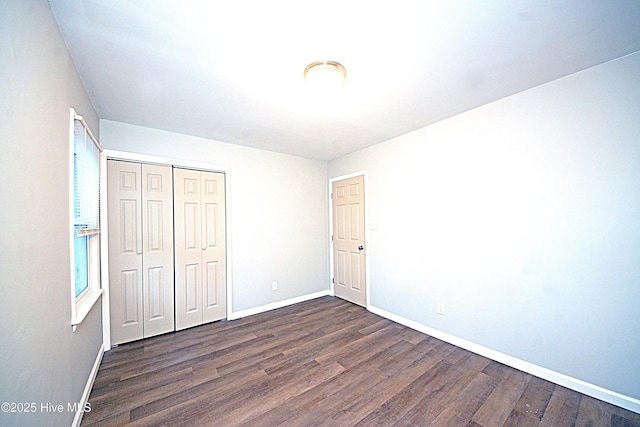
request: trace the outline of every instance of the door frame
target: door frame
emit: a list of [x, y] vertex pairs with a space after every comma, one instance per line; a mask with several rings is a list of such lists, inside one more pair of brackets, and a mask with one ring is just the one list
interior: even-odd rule
[[332, 238], [333, 234], [333, 200], [331, 196], [332, 190], [332, 186], [334, 182], [359, 176], [363, 176], [364, 184], [364, 201], [365, 241], [366, 246], [365, 257], [365, 266], [366, 272], [365, 279], [366, 303], [365, 308], [368, 310], [370, 306], [370, 296], [371, 292], [370, 285], [370, 271], [369, 258], [370, 234], [369, 219], [368, 174], [368, 170], [363, 170], [335, 177], [329, 179], [328, 191], [329, 207], [329, 236], [330, 258], [329, 262], [330, 266], [330, 295], [335, 296], [334, 287], [334, 280], [335, 275], [334, 266], [334, 247]]
[[[230, 210], [231, 203], [230, 186], [230, 175], [228, 166], [209, 163], [199, 162], [120, 151], [104, 149], [101, 159], [100, 196], [101, 212], [104, 216], [108, 212], [107, 189], [107, 160], [119, 160], [154, 164], [179, 167], [191, 169], [225, 173], [225, 212], [226, 222], [225, 226], [226, 242], [226, 319], [232, 318], [232, 274], [230, 226], [231, 221]], [[105, 351], [111, 350], [110, 323], [109, 278], [108, 238], [100, 238], [101, 262], [102, 306], [103, 345]], [[102, 236], [108, 236], [108, 221], [101, 220], [101, 232]]]

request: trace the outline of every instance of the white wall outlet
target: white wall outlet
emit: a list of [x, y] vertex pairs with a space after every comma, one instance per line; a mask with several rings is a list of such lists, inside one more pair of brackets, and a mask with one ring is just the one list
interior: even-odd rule
[[274, 291], [278, 289], [278, 283], [277, 281], [273, 281], [272, 284], [272, 290], [274, 290]]
[[445, 304], [441, 302], [438, 302], [437, 305], [436, 310], [437, 314], [444, 315], [445, 315]]

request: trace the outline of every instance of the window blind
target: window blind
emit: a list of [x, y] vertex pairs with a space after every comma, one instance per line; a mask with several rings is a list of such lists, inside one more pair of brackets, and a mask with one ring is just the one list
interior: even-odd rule
[[74, 225], [76, 236], [92, 235], [100, 232], [100, 158], [100, 149], [81, 119], [75, 118], [74, 123]]

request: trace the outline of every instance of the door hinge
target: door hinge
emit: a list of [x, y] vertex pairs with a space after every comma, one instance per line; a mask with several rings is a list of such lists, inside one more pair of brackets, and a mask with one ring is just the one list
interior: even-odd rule
[[332, 234], [331, 239], [332, 242], [334, 240], [334, 236]]
[[335, 284], [335, 278], [332, 278], [332, 283]]

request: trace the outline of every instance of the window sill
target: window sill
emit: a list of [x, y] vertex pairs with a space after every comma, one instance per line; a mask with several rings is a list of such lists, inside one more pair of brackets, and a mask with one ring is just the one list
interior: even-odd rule
[[101, 289], [93, 289], [86, 293], [88, 294], [82, 296], [79, 300], [75, 302], [75, 309], [72, 315], [71, 324], [73, 332], [75, 332], [77, 326], [83, 321], [86, 316], [91, 310], [102, 294], [103, 290]]

